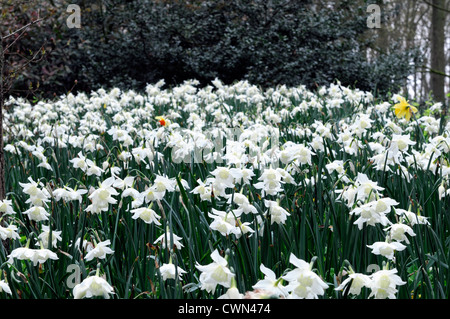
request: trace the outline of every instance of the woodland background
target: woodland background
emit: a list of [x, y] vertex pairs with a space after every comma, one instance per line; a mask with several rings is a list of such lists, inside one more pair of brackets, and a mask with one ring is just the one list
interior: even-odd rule
[[[450, 0], [381, 0], [373, 1], [269, 0], [198, 0], [188, 1], [166, 0], [131, 0], [127, 1], [107, 0], [33, 1], [1, 0], [1, 18], [0, 31], [4, 51], [3, 72], [3, 91], [5, 95], [17, 95], [37, 100], [75, 91], [88, 91], [103, 87], [115, 87], [139, 90], [149, 83], [164, 79], [167, 85], [176, 85], [187, 79], [197, 79], [205, 86], [216, 77], [227, 83], [243, 79], [263, 87], [278, 85], [305, 85], [311, 89], [339, 80], [342, 84], [384, 95], [401, 90], [421, 103], [431, 97], [436, 101], [445, 102], [450, 88], [450, 25], [449, 20]], [[381, 9], [381, 29], [371, 29], [367, 27], [368, 4], [378, 4]], [[66, 21], [71, 13], [66, 11], [69, 4], [78, 4], [81, 9], [81, 28], [68, 28]]]

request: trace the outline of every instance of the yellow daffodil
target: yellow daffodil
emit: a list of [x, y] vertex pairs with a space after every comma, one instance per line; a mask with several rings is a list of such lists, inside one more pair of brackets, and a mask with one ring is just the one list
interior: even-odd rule
[[394, 107], [394, 111], [397, 118], [401, 118], [403, 117], [409, 122], [411, 117], [413, 113], [417, 113], [418, 109], [408, 103], [405, 98], [401, 97], [398, 97], [399, 103], [395, 104]]

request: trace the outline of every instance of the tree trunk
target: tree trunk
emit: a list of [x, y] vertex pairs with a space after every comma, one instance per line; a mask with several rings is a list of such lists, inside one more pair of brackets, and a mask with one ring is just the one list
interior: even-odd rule
[[[381, 28], [375, 30], [378, 32], [377, 45], [377, 46], [380, 50], [380, 55], [383, 54], [389, 54], [389, 35], [389, 31], [390, 27], [388, 21], [386, 21], [386, 17], [382, 15], [383, 18]], [[387, 12], [387, 2], [386, 4], [384, 0], [379, 0], [376, 2], [381, 8], [382, 12]]]
[[435, 101], [445, 103], [445, 77], [438, 72], [445, 73], [446, 56], [445, 55], [445, 28], [446, 12], [441, 9], [446, 7], [446, 0], [433, 0], [431, 24], [431, 72], [430, 76], [432, 93]]
[[3, 118], [4, 96], [4, 80], [3, 82], [5, 58], [3, 47], [3, 39], [0, 34], [0, 200], [2, 200], [6, 197], [5, 174], [5, 164], [4, 153], [3, 130]]

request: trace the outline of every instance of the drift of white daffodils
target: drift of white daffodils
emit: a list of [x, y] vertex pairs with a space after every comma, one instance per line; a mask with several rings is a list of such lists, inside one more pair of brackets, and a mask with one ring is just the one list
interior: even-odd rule
[[316, 273], [312, 271], [313, 262], [309, 263], [303, 260], [298, 258], [293, 254], [291, 253], [289, 260], [289, 262], [295, 266], [296, 268], [290, 271], [281, 277], [285, 280], [289, 282], [286, 288], [289, 293], [289, 298], [294, 299], [316, 299], [320, 296], [324, 294], [326, 289], [329, 287]]
[[33, 249], [26, 247], [19, 247], [12, 250], [8, 257], [8, 263], [12, 264], [13, 259], [22, 260], [28, 260], [32, 262], [35, 267], [38, 263], [41, 264], [45, 263], [48, 259], [57, 260], [59, 259], [57, 254], [48, 249], [44, 248], [37, 249]]
[[220, 255], [217, 249], [212, 252], [210, 256], [213, 261], [209, 264], [205, 265], [201, 265], [197, 262], [195, 266], [201, 273], [199, 278], [201, 285], [201, 289], [213, 294], [218, 284], [226, 288], [230, 288], [232, 279], [235, 275], [228, 267], [228, 263], [226, 259]]
[[118, 191], [114, 188], [112, 186], [115, 181], [114, 176], [106, 179], [100, 184], [98, 188], [93, 191], [89, 196], [91, 203], [85, 210], [85, 211], [93, 213], [98, 214], [103, 211], [109, 211], [109, 204], [116, 204], [118, 200], [113, 197], [119, 195]]
[[[68, 167], [72, 171], [81, 171], [84, 177], [96, 184], [70, 185], [71, 181], [42, 182], [35, 175], [19, 185], [27, 196], [26, 208], [19, 210], [11, 199], [0, 200], [0, 213], [12, 218], [17, 213], [26, 215], [39, 231], [37, 241], [42, 249], [17, 248], [8, 256], [11, 260], [30, 260], [34, 265], [59, 257], [47, 248], [57, 248], [63, 234], [49, 226], [55, 212], [52, 205], [79, 205], [92, 214], [111, 213], [120, 206], [138, 223], [144, 222], [157, 229], [162, 223], [156, 204], [166, 200], [168, 195], [180, 191], [177, 178], [160, 171], [156, 163], [170, 163], [157, 149], [171, 148], [171, 161], [188, 165], [212, 165], [208, 175], [180, 181], [184, 190], [209, 205], [214, 201], [224, 201], [224, 211], [212, 208], [205, 213], [211, 231], [233, 240], [252, 235], [256, 226], [263, 235], [264, 219], [280, 225], [285, 224], [293, 212], [284, 199], [284, 192], [288, 187], [308, 185], [313, 187], [320, 181], [318, 175], [309, 175], [314, 157], [326, 155], [321, 175], [323, 179], [337, 176], [341, 189], [336, 189], [337, 199], [348, 208], [349, 216], [359, 230], [380, 225], [385, 233], [385, 240], [368, 244], [373, 253], [394, 262], [397, 254], [405, 251], [411, 237], [415, 237], [414, 227], [431, 225], [426, 216], [401, 208], [399, 202], [382, 194], [386, 190], [366, 175], [371, 169], [400, 175], [408, 181], [412, 179], [412, 168], [442, 175], [442, 181], [438, 191], [441, 201], [449, 194], [450, 167], [442, 157], [450, 151], [449, 124], [444, 128], [444, 133], [439, 135], [440, 119], [433, 116], [423, 116], [408, 125], [390, 117], [390, 102], [372, 105], [373, 97], [370, 93], [344, 87], [339, 83], [319, 88], [315, 94], [302, 86], [291, 88], [282, 86], [264, 91], [245, 81], [227, 86], [217, 79], [207, 88], [197, 88], [197, 81], [188, 81], [170, 91], [163, 89], [164, 81], [148, 85], [143, 93], [99, 89], [91, 94], [69, 94], [55, 103], [40, 102], [32, 105], [21, 99], [12, 98], [6, 103], [16, 106], [4, 114], [7, 128], [5, 151], [14, 156], [27, 154], [49, 173], [66, 163], [56, 163], [52, 150], [60, 150], [69, 154]], [[278, 278], [271, 269], [261, 264], [260, 269], [264, 277], [253, 285], [253, 296], [277, 296], [281, 298], [316, 298], [323, 296], [328, 286], [312, 269], [312, 265], [292, 255], [288, 260], [296, 267]], [[405, 284], [397, 274], [397, 270], [386, 268], [371, 275], [352, 272], [336, 289], [343, 290], [352, 282], [349, 293], [358, 296], [364, 287], [371, 290], [370, 298], [395, 298], [399, 286]], [[240, 298], [244, 297], [232, 283], [239, 279], [216, 249], [211, 255], [212, 263], [207, 265], [196, 264], [201, 288], [213, 294], [218, 284], [228, 289], [222, 298]], [[99, 275], [86, 279], [73, 290], [74, 298], [110, 297], [115, 290]], [[334, 123], [317, 120], [309, 124], [301, 124], [303, 115], [310, 110], [326, 113], [340, 108], [349, 101], [355, 109], [351, 116]], [[113, 252], [109, 238], [93, 246], [83, 238], [76, 238], [75, 245], [82, 241], [86, 261], [105, 258]], [[153, 243], [165, 249], [183, 249], [182, 239], [167, 228]], [[186, 271], [170, 262], [161, 264], [159, 270], [163, 280], [174, 279], [182, 280]], [[20, 240], [22, 231], [15, 222], [0, 226], [0, 237], [4, 240]], [[112, 139], [117, 147], [117, 157], [109, 156], [96, 164], [96, 152], [104, 150], [104, 139]], [[355, 158], [364, 149], [373, 153], [363, 173], [359, 172], [360, 166], [341, 157]], [[256, 113], [237, 112], [236, 107], [226, 102], [231, 99], [256, 105]], [[411, 136], [417, 124], [430, 138], [419, 148]], [[385, 124], [382, 130], [374, 132], [375, 115]], [[141, 168], [154, 171], [148, 176], [136, 175]], [[287, 120], [299, 120], [294, 127], [284, 127]], [[0, 290], [9, 293], [7, 284], [0, 280]], [[340, 153], [326, 146], [333, 144], [339, 146]], [[430, 110], [435, 113], [442, 107], [435, 104]], [[144, 180], [145, 187], [139, 187], [138, 178]], [[122, 207], [129, 197], [132, 206]], [[157, 109], [164, 109], [165, 114], [156, 114]], [[104, 113], [110, 116], [110, 123], [105, 120]], [[68, 152], [69, 147], [78, 150]], [[133, 165], [139, 169], [129, 170]]]
[[110, 295], [114, 294], [114, 288], [103, 278], [96, 274], [97, 275], [87, 277], [87, 278], [73, 288], [73, 293], [74, 299], [81, 299], [86, 298], [101, 297], [105, 299], [110, 299]]

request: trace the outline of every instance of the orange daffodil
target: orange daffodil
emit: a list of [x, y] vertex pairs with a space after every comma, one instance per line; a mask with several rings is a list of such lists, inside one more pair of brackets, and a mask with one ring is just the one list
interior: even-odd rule
[[397, 118], [403, 118], [403, 117], [409, 122], [411, 117], [413, 113], [417, 113], [418, 109], [408, 103], [405, 98], [402, 97], [398, 97], [398, 99], [399, 103], [395, 104], [394, 107], [394, 111]]
[[158, 120], [161, 126], [165, 126], [169, 123], [168, 122], [163, 116], [158, 116], [154, 118], [157, 120]]

